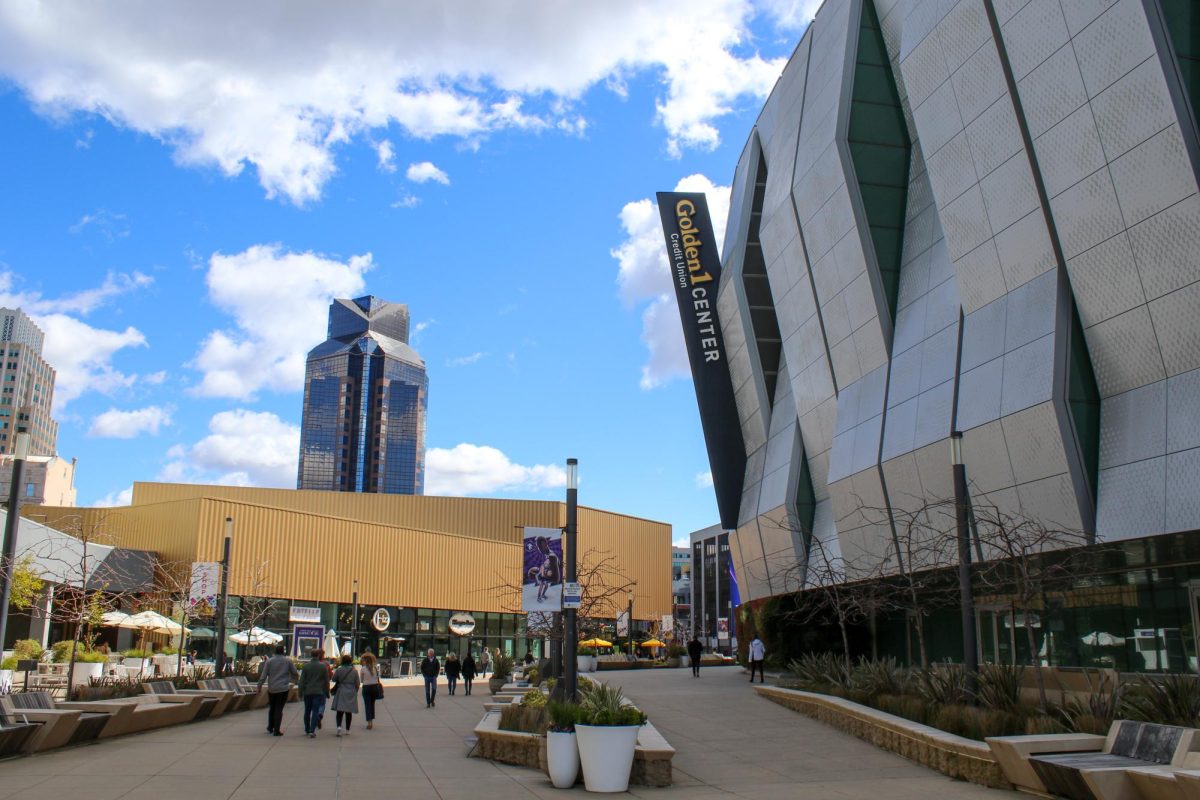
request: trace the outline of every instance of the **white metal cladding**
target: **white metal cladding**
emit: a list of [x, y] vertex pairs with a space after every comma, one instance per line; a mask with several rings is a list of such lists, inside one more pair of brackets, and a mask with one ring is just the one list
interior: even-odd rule
[[[735, 547], [745, 571], [744, 599], [787, 591], [805, 556], [803, 536], [794, 535], [795, 484], [804, 458], [817, 504], [812, 534], [849, 560], [883, 560], [890, 546], [889, 525], [860, 507], [910, 509], [951, 494], [948, 437], [953, 426], [964, 432], [964, 455], [973, 492], [1006, 510], [1116, 538], [1200, 528], [1200, 204], [1193, 128], [1163, 34], [1142, 0], [843, 0], [824, 4], [800, 42], [766, 105], [736, 169], [719, 309], [749, 457]], [[880, 302], [878, 263], [846, 138], [863, 2], [877, 12], [912, 145], [895, 311]], [[773, 398], [767, 398], [740, 276], [758, 157], [768, 169], [759, 235], [782, 340], [780, 383]], [[1088, 474], [1086, 442], [1072, 428], [1068, 378], [1077, 361], [1069, 351], [1072, 314], [1077, 315], [1101, 405], [1094, 474]]]

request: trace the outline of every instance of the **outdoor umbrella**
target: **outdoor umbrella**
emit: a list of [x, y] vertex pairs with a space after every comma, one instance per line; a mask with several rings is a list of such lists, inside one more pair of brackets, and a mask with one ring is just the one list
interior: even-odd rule
[[594, 638], [579, 642], [579, 646], [588, 647], [611, 647], [612, 643], [594, 636]]
[[230, 641], [240, 645], [270, 645], [277, 644], [283, 640], [283, 637], [278, 634], [254, 626], [250, 629], [245, 631], [241, 631], [228, 637]]
[[333, 658], [338, 654], [339, 648], [334, 630], [327, 630], [324, 638], [323, 649], [327, 657]]
[[665, 646], [665, 644], [657, 639], [652, 638], [642, 642], [639, 646], [643, 647], [652, 648], [660, 648]]
[[118, 623], [119, 627], [129, 628], [139, 630], [145, 633], [159, 633], [177, 635], [188, 630], [173, 620], [153, 610], [146, 610], [130, 616]]
[[101, 624], [107, 627], [122, 627], [122, 623], [130, 617], [131, 615], [126, 612], [120, 611], [111, 611], [103, 613]]
[[199, 627], [192, 630], [190, 636], [191, 640], [210, 639], [214, 639], [216, 635], [213, 629], [205, 627]]
[[1124, 638], [1115, 636], [1106, 632], [1092, 632], [1080, 638], [1085, 645], [1109, 647], [1123, 646], [1126, 643]]

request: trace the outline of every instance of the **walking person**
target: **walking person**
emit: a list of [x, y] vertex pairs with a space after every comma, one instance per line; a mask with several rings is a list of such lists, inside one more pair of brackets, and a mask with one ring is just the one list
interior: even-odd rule
[[306, 734], [311, 738], [315, 738], [315, 733], [320, 723], [330, 691], [330, 683], [328, 666], [323, 659], [323, 650], [316, 648], [311, 651], [311, 660], [299, 671], [298, 692], [304, 704], [303, 721]]
[[750, 643], [749, 648], [749, 657], [751, 670], [750, 677], [750, 683], [754, 682], [755, 669], [757, 668], [760, 679], [759, 683], [764, 683], [764, 671], [765, 647], [761, 639], [756, 634]]
[[360, 673], [362, 684], [362, 692], [367, 730], [373, 729], [373, 722], [375, 718], [375, 705], [377, 701], [382, 699], [384, 695], [379, 673], [377, 661], [374, 655], [366, 651], [360, 659], [361, 666]]
[[425, 657], [420, 664], [420, 670], [424, 680], [427, 708], [435, 706], [437, 682], [441, 667], [433, 649], [429, 648]]
[[693, 677], [699, 677], [700, 668], [703, 648], [701, 643], [694, 635], [687, 645], [687, 651], [692, 671]]
[[353, 664], [352, 655], [346, 654], [341, 657], [341, 664], [334, 673], [333, 679], [334, 683], [332, 707], [336, 714], [337, 736], [348, 735], [350, 731], [353, 714], [358, 713], [358, 696], [362, 682], [358, 671]]
[[472, 682], [476, 674], [476, 662], [469, 650], [468, 653], [461, 666], [461, 672], [465, 690], [465, 695], [471, 696]]
[[489, 671], [490, 663], [490, 655], [488, 650], [485, 646], [482, 650], [480, 658], [480, 669], [479, 673], [481, 677], [485, 677]]
[[447, 655], [444, 667], [448, 685], [448, 694], [452, 696], [455, 694], [456, 686], [458, 680], [461, 672], [461, 665], [456, 654], [452, 652]]
[[286, 703], [292, 681], [298, 681], [299, 675], [294, 663], [287, 657], [283, 646], [276, 646], [274, 655], [268, 660], [260, 664], [260, 674], [257, 685], [259, 690], [266, 684], [269, 700], [267, 733], [277, 736], [283, 736], [281, 729], [283, 710]]

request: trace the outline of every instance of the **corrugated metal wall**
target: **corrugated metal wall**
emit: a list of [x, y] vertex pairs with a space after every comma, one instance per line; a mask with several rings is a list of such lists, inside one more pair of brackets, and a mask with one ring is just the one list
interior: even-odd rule
[[[155, 550], [167, 561], [219, 560], [226, 516], [235, 520], [230, 592], [326, 602], [349, 602], [354, 578], [358, 578], [361, 603], [477, 611], [511, 611], [512, 598], [486, 589], [504, 584], [517, 585], [521, 556], [521, 526], [560, 527], [565, 523], [565, 505], [557, 502], [406, 496], [142, 483], [135, 485], [134, 506], [109, 509], [25, 507], [23, 513], [58, 528], [72, 517], [103, 526], [119, 546]], [[613, 556], [615, 570], [634, 582], [634, 618], [655, 619], [671, 611], [671, 526], [581, 506], [579, 514], [580, 559]], [[613, 616], [626, 605], [623, 594], [604, 615]], [[258, 574], [268, 586], [256, 585]]]

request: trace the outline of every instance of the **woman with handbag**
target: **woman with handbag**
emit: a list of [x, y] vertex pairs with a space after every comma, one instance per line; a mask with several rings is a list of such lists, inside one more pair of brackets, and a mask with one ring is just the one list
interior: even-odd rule
[[475, 659], [469, 650], [466, 657], [463, 661], [461, 667], [461, 673], [465, 689], [465, 695], [471, 696], [472, 682], [477, 673], [477, 669]]
[[337, 736], [348, 735], [350, 730], [353, 714], [358, 713], [358, 695], [361, 684], [361, 680], [358, 670], [354, 667], [352, 657], [348, 654], [341, 656], [341, 663], [334, 675], [334, 683], [332, 708], [336, 712]]
[[362, 684], [362, 693], [367, 730], [373, 729], [373, 721], [375, 717], [375, 705], [377, 700], [381, 700], [384, 696], [383, 687], [380, 681], [379, 672], [376, 658], [371, 652], [365, 652], [360, 659], [361, 668], [360, 673]]

